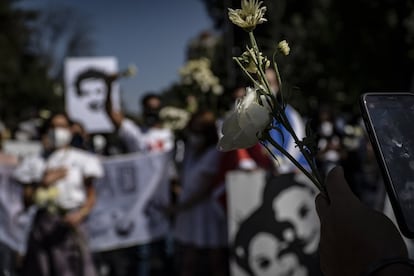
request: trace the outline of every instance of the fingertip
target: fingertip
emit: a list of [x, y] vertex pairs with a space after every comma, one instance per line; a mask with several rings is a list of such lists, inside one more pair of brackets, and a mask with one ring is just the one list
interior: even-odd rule
[[337, 179], [338, 177], [343, 178], [344, 176], [344, 172], [342, 166], [336, 166], [332, 169], [331, 169], [327, 175], [327, 183], [330, 180], [332, 180], [332, 178]]
[[327, 175], [325, 180], [327, 192], [328, 192], [328, 196], [331, 197], [332, 190], [338, 188], [338, 186], [342, 186], [343, 183], [340, 182], [346, 182], [344, 176], [344, 172], [342, 167], [341, 166], [337, 166], [332, 169], [331, 169]]
[[329, 172], [326, 178], [326, 189], [330, 200], [336, 201], [340, 199], [348, 199], [355, 196], [352, 191], [345, 177], [344, 171], [342, 167], [340, 166], [336, 166]]

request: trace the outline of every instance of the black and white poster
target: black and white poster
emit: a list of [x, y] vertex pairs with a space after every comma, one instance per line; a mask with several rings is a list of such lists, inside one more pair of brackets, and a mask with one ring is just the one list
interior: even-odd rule
[[82, 58], [69, 58], [65, 60], [64, 81], [65, 79], [65, 102], [67, 113], [71, 119], [82, 124], [88, 133], [104, 133], [113, 131], [113, 126], [106, 112], [105, 106], [105, 102], [108, 91], [111, 89], [112, 93], [114, 109], [119, 110], [120, 106], [119, 85], [117, 81], [111, 82], [107, 82], [107, 76], [113, 74], [118, 73], [118, 66], [117, 59], [113, 57], [86, 57]]
[[319, 242], [320, 226], [315, 207], [314, 200], [317, 193], [308, 179], [303, 174], [285, 174], [267, 178], [263, 172], [243, 172], [237, 171], [229, 174], [227, 181], [229, 212], [229, 242], [231, 255], [230, 266], [232, 276], [306, 276], [321, 275], [317, 251]]

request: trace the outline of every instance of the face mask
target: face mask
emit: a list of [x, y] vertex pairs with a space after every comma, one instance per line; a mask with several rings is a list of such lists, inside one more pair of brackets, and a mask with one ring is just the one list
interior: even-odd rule
[[105, 137], [101, 135], [95, 135], [93, 138], [93, 146], [96, 152], [103, 152], [105, 148], [107, 143]]
[[71, 141], [72, 137], [71, 131], [70, 130], [65, 128], [58, 127], [53, 129], [52, 129], [49, 134], [52, 144], [54, 148], [60, 148], [69, 145]]
[[331, 122], [323, 122], [321, 125], [321, 134], [324, 136], [331, 136], [333, 133], [333, 126]]

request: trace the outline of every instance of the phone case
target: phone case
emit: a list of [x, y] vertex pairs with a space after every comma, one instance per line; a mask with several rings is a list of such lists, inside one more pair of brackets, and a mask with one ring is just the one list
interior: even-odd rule
[[410, 229], [404, 217], [402, 208], [399, 201], [399, 197], [395, 187], [394, 186], [383, 154], [380, 147], [380, 143], [377, 136], [375, 131], [373, 125], [368, 109], [366, 105], [366, 98], [369, 96], [382, 96], [387, 97], [391, 96], [393, 97], [403, 95], [410, 95], [414, 97], [414, 94], [408, 93], [364, 93], [360, 98], [360, 106], [363, 119], [370, 140], [375, 153], [376, 158], [382, 174], [386, 189], [388, 195], [397, 220], [397, 222], [401, 232], [408, 238], [414, 238], [414, 229]]

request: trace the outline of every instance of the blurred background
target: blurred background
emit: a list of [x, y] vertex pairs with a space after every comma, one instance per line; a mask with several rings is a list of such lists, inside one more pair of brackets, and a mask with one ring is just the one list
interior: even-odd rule
[[[227, 17], [228, 7], [240, 8], [240, 0], [135, 0], [0, 0], [0, 141], [4, 149], [7, 142], [21, 141], [14, 148], [8, 143], [10, 151], [41, 152], [41, 129], [53, 113], [68, 110], [65, 67], [68, 58], [94, 58], [109, 57], [115, 59], [120, 73], [132, 64], [138, 68], [136, 76], [116, 79], [116, 86], [120, 91], [121, 111], [136, 123], [135, 129], [152, 130], [147, 120], [156, 118], [162, 131], [167, 130], [169, 142], [174, 150], [174, 159], [178, 175], [168, 188], [174, 204], [185, 186], [180, 184], [182, 169], [187, 161], [191, 166], [199, 163], [185, 160], [186, 147], [191, 148], [191, 134], [215, 133], [211, 129], [220, 131], [220, 123], [227, 112], [234, 107], [235, 99], [243, 95], [245, 87], [251, 84], [232, 60], [232, 56], [239, 56], [245, 49], [248, 37], [244, 31], [231, 24]], [[266, 56], [271, 58], [279, 41], [288, 40], [291, 54], [277, 59], [289, 104], [297, 111], [300, 131], [304, 131], [306, 122], [316, 133], [319, 152], [315, 159], [322, 175], [338, 164], [343, 166], [352, 189], [361, 200], [370, 207], [391, 214], [391, 208], [387, 202], [380, 172], [361, 119], [358, 101], [361, 94], [367, 92], [408, 92], [414, 89], [414, 0], [356, 0], [344, 1], [322, 0], [264, 0], [267, 22], [254, 30], [257, 41]], [[242, 157], [236, 155], [233, 169], [242, 170], [244, 174], [234, 182], [246, 184], [245, 189], [238, 186], [240, 194], [228, 192], [246, 209], [243, 191], [251, 202], [243, 221], [238, 210], [229, 212], [231, 222], [238, 226], [247, 221], [244, 229], [248, 232], [262, 221], [264, 227], [269, 227], [269, 219], [260, 217], [266, 204], [258, 208], [262, 192], [279, 186], [271, 184], [283, 180], [290, 189], [295, 182], [299, 190], [307, 185], [290, 177], [296, 172], [294, 167], [284, 176], [279, 166], [266, 165], [266, 178], [259, 176], [261, 185], [252, 185], [248, 174], [260, 167], [261, 159], [255, 160], [253, 167], [242, 168]], [[295, 207], [287, 206], [287, 211], [297, 207], [292, 225], [279, 224], [275, 227], [279, 239], [286, 238], [284, 231], [304, 227], [304, 236], [297, 235], [299, 250], [308, 237], [312, 246], [318, 240], [319, 222], [314, 211], [314, 191], [306, 189], [306, 197], [287, 201], [299, 204]], [[98, 253], [94, 256], [100, 275], [136, 275], [128, 272], [130, 265], [136, 263], [137, 248], [125, 248], [123, 243], [107, 255]], [[120, 154], [135, 152], [126, 148], [111, 124], [111, 129], [100, 132], [81, 133], [91, 146], [91, 151], [101, 156], [118, 158]], [[309, 275], [320, 275], [316, 247], [298, 263], [309, 267]], [[186, 255], [175, 248], [168, 232], [169, 260], [163, 262], [168, 273], [152, 275], [169, 275], [173, 257]], [[145, 95], [160, 96], [158, 106], [152, 110], [141, 102]], [[206, 109], [214, 114], [205, 117], [208, 123], [192, 123], [198, 111]], [[227, 172], [225, 167], [213, 173], [222, 177], [219, 187], [213, 185], [209, 191], [225, 190], [224, 179]], [[195, 266], [207, 276], [209, 265], [203, 257], [200, 266]], [[0, 192], [0, 207], [6, 210], [7, 194]], [[123, 272], [115, 273], [108, 269], [112, 261]], [[97, 108], [109, 120], [102, 99]], [[209, 149], [219, 156], [215, 142], [209, 145]], [[204, 227], [209, 222], [195, 223], [191, 221], [190, 226]], [[245, 268], [245, 272], [231, 275], [257, 275]], [[220, 166], [214, 159], [206, 168]], [[275, 200], [281, 191], [274, 190], [271, 200]], [[108, 224], [116, 228], [118, 223], [108, 218]], [[225, 255], [225, 263], [220, 265], [227, 269], [229, 256]], [[129, 175], [123, 171], [116, 169], [121, 178]], [[239, 270], [244, 270], [242, 257], [238, 262]], [[315, 227], [315, 231], [308, 227], [307, 218]], [[410, 243], [410, 252], [414, 257], [414, 245]], [[111, 181], [115, 188], [119, 190], [118, 181]], [[286, 232], [292, 244], [292, 233]], [[163, 167], [160, 175], [168, 175]], [[174, 215], [168, 218], [169, 223], [174, 220]], [[254, 193], [247, 189], [256, 189]]]
[[[169, 98], [179, 97], [183, 86], [178, 73], [179, 69], [190, 59], [205, 57], [211, 61], [211, 70], [219, 78], [225, 93], [220, 100], [225, 101], [231, 88], [243, 78], [230, 57], [241, 53], [244, 48], [246, 36], [239, 29], [232, 26], [227, 18], [227, 7], [239, 7], [239, 1], [195, 0], [178, 1], [172, 5], [170, 1], [107, 1], [31, 0], [19, 1], [1, 0], [0, 65], [0, 86], [1, 90], [0, 117], [10, 127], [43, 109], [64, 109], [62, 68], [65, 57], [84, 56], [116, 56], [122, 69], [132, 63], [136, 64], [139, 72], [136, 78], [122, 81], [122, 100], [124, 109], [133, 114], [139, 114], [139, 98], [148, 91], [169, 95]], [[322, 104], [326, 103], [338, 110], [359, 113], [356, 102], [360, 93], [368, 91], [409, 91], [412, 86], [412, 74], [414, 51], [414, 14], [412, 1], [333, 1], [329, 0], [295, 1], [263, 1], [268, 8], [266, 15], [268, 22], [257, 29], [256, 34], [260, 45], [267, 55], [271, 56], [277, 42], [283, 39], [288, 40], [292, 50], [290, 56], [279, 61], [284, 79], [300, 97], [293, 97], [291, 103], [304, 115], [311, 115]]]

